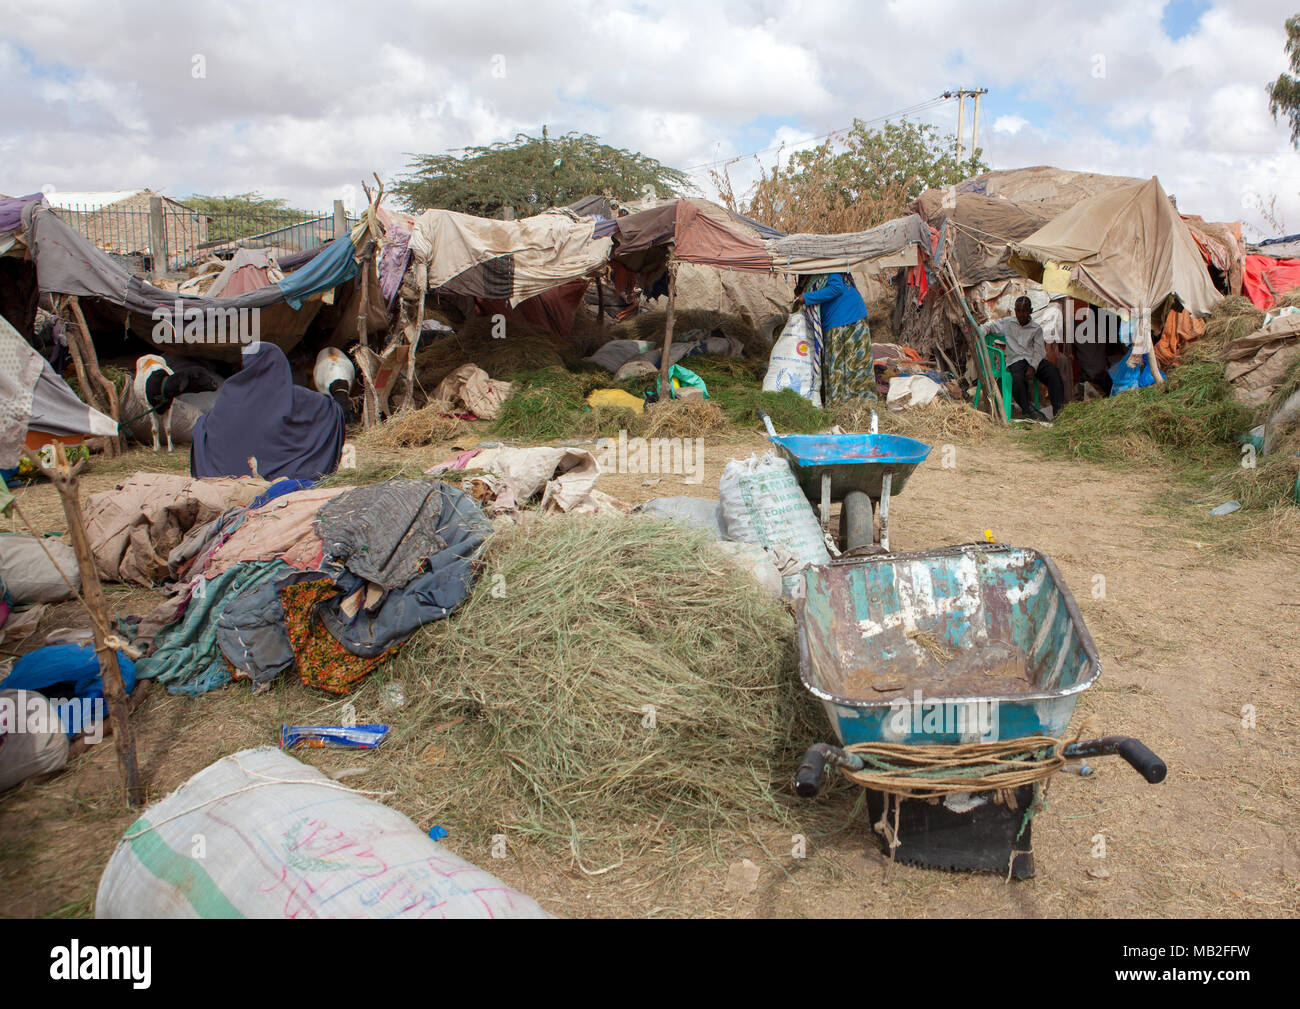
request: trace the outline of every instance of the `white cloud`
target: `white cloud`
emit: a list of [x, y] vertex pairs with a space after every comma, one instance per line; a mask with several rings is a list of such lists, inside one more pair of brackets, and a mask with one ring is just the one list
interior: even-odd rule
[[[0, 149], [6, 167], [0, 190], [30, 192], [48, 183], [63, 189], [165, 188], [174, 195], [259, 191], [316, 210], [375, 171], [389, 179], [403, 170], [409, 152], [433, 152], [502, 140], [522, 132], [579, 130], [686, 168], [785, 143], [787, 154], [807, 137], [919, 103], [955, 86], [986, 86], [980, 142], [994, 168], [1044, 163], [1128, 175], [1157, 174], [1185, 209], [1214, 218], [1252, 217], [1241, 208], [1250, 193], [1277, 197], [1293, 224], [1300, 224], [1300, 159], [1268, 112], [1263, 85], [1286, 67], [1282, 26], [1295, 0], [1216, 3], [1188, 36], [1174, 43], [1160, 29], [1163, 0], [1104, 0], [1073, 7], [989, 0], [977, 10], [958, 0], [852, 6], [790, 4], [773, 0], [663, 0], [651, 5], [602, 0], [407, 3], [373, 0], [362, 9], [333, 0], [298, 8], [238, 0], [219, 5], [104, 4], [98, 0], [0, 1], [7, 39], [0, 43], [0, 91], [9, 99]], [[922, 116], [946, 131], [956, 131], [956, 108], [951, 102]], [[743, 158], [730, 166], [733, 181], [753, 182], [758, 165]], [[195, 54], [205, 57], [206, 78], [190, 74]]]

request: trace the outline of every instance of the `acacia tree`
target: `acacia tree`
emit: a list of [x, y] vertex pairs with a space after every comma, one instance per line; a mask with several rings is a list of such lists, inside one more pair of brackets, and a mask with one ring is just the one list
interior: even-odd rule
[[513, 140], [439, 155], [410, 155], [409, 172], [394, 183], [390, 191], [409, 210], [448, 209], [481, 216], [495, 216], [508, 205], [522, 217], [590, 195], [606, 195], [626, 202], [646, 196], [673, 197], [692, 187], [686, 175], [644, 155], [604, 144], [592, 135], [572, 133], [552, 138], [544, 127], [541, 138], [519, 133]]
[[1289, 120], [1292, 145], [1300, 148], [1300, 13], [1287, 19], [1285, 26], [1287, 37], [1284, 50], [1288, 56], [1293, 74], [1283, 73], [1273, 82], [1267, 85], [1270, 112], [1276, 121], [1281, 113]]
[[858, 119], [838, 146], [828, 142], [814, 149], [797, 152], [762, 176], [747, 198], [737, 199], [725, 174], [714, 178], [731, 208], [781, 230], [831, 233], [866, 229], [906, 213], [906, 206], [925, 189], [946, 186], [989, 170], [977, 148], [966, 160], [959, 159], [955, 137], [942, 135], [936, 126], [903, 120], [872, 129]]
[[229, 241], [260, 234], [313, 219], [314, 215], [288, 206], [286, 200], [265, 198], [254, 191], [230, 196], [211, 196], [195, 195], [184, 201], [186, 206], [209, 218], [207, 233], [210, 241]]

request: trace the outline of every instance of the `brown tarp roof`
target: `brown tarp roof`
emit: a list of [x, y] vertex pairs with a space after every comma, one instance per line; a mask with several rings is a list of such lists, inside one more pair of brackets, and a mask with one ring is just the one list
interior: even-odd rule
[[952, 264], [963, 286], [972, 286], [981, 282], [1011, 278], [1019, 275], [1009, 264], [1009, 242], [1028, 237], [1048, 222], [1046, 218], [1007, 200], [957, 193], [942, 188], [924, 191], [911, 206], [931, 227], [941, 230], [940, 255]]
[[1098, 302], [1126, 313], [1137, 312], [1144, 317], [1170, 294], [1178, 295], [1186, 309], [1196, 316], [1206, 316], [1221, 296], [1214, 288], [1197, 244], [1155, 176], [1145, 182], [1117, 189], [1084, 200], [1021, 241], [1012, 243], [1012, 264], [1029, 278], [1042, 281], [1045, 266], [1053, 262], [1068, 270], [1070, 283], [1093, 293]]

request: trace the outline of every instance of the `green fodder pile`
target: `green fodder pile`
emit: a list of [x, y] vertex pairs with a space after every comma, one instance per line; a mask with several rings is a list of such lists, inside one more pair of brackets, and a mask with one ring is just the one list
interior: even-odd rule
[[1119, 467], [1137, 463], [1169, 463], [1201, 473], [1236, 463], [1240, 456], [1236, 438], [1251, 427], [1251, 412], [1236, 401], [1219, 362], [1188, 362], [1170, 372], [1165, 382], [1112, 397], [1071, 404], [1051, 426], [1026, 432], [1033, 442], [1049, 454], [1077, 458]]
[[777, 392], [762, 392], [762, 380], [767, 368], [766, 360], [699, 356], [684, 359], [679, 363], [693, 371], [705, 381], [712, 403], [718, 406], [731, 425], [741, 429], [765, 430], [757, 412], [761, 409], [770, 416], [778, 433], [812, 433], [828, 429], [833, 423], [830, 412], [817, 407], [794, 391], [787, 389]]
[[365, 431], [358, 439], [358, 443], [364, 448], [396, 449], [422, 446], [456, 438], [470, 430], [469, 423], [455, 416], [455, 408], [447, 401], [431, 400], [423, 408], [402, 410], [380, 424]]
[[870, 428], [870, 415], [873, 408], [878, 415], [880, 433], [898, 434], [932, 444], [955, 442], [974, 444], [983, 441], [994, 429], [989, 415], [976, 411], [968, 403], [937, 397], [929, 405], [899, 411], [890, 411], [882, 402], [857, 399], [840, 404], [834, 411], [835, 422], [846, 432], [868, 432]]
[[471, 597], [454, 619], [427, 626], [410, 641], [392, 665], [393, 674], [422, 688], [388, 743], [421, 750], [435, 740], [456, 774], [432, 813], [484, 835], [513, 830], [567, 849], [589, 867], [632, 858], [649, 848], [703, 850], [724, 830], [743, 834], [754, 821], [789, 822], [781, 795], [804, 747], [828, 731], [796, 674], [792, 619], [786, 610], [718, 556], [701, 532], [645, 519], [553, 517], [501, 532], [489, 541], [484, 570]]

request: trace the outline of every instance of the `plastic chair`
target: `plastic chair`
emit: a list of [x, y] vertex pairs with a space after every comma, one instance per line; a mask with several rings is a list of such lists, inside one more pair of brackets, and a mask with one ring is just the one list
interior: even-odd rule
[[[994, 334], [985, 333], [984, 337], [995, 376], [999, 383], [1004, 412], [1009, 422], [1014, 402], [1012, 394], [1012, 376], [1006, 365], [1004, 343]], [[1030, 383], [1034, 409], [1040, 409], [1039, 392], [1039, 382], [1033, 379]], [[977, 380], [974, 407], [978, 411], [982, 392], [981, 381]]]

